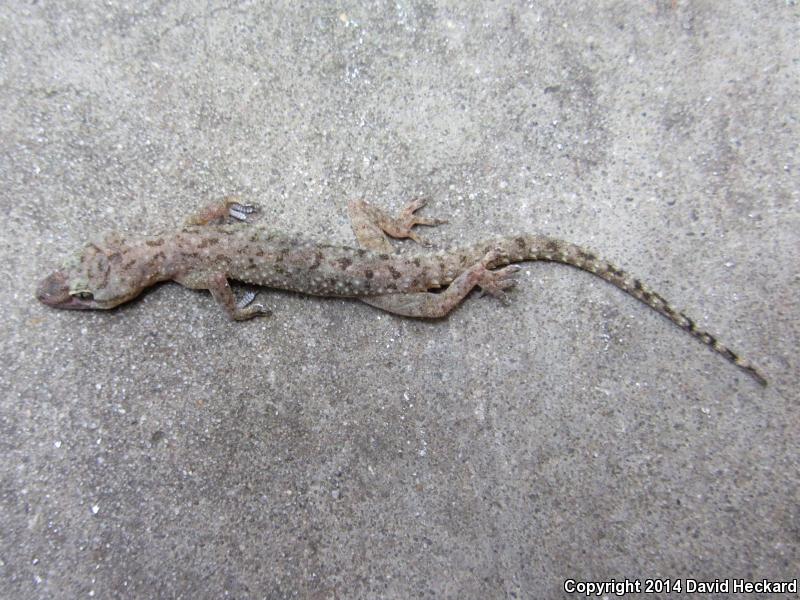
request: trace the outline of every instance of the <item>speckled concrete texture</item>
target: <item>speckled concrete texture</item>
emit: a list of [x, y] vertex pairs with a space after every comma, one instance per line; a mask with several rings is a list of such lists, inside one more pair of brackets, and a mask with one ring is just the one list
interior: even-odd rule
[[[486, 2], [297, 3], [227, 2], [11, 2], [0, 3], [0, 273], [0, 481], [0, 595], [4, 598], [543, 598], [564, 596], [563, 580], [797, 578], [800, 553], [799, 467], [800, 227], [800, 45], [800, 8], [794, 1]], [[272, 318], [230, 324], [208, 295], [165, 283], [115, 312], [80, 313], [49, 310], [32, 297], [38, 281], [88, 238], [106, 229], [152, 232], [173, 226], [203, 203], [232, 193], [261, 204], [271, 224], [339, 243], [353, 242], [344, 206], [359, 197], [395, 210], [414, 195], [432, 198], [426, 213], [451, 220], [427, 236], [443, 246], [519, 231], [541, 232], [578, 242], [635, 274], [765, 371], [770, 385], [765, 389], [656, 313], [603, 281], [566, 266], [527, 263], [510, 306], [473, 296], [445, 321], [421, 322], [394, 317], [357, 302], [263, 291]]]

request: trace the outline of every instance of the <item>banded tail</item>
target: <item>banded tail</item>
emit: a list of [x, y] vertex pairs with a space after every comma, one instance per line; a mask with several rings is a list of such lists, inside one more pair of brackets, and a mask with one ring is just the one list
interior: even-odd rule
[[591, 273], [607, 281], [637, 299], [664, 316], [718, 353], [745, 372], [763, 386], [767, 386], [767, 381], [756, 367], [721, 343], [711, 334], [698, 328], [693, 320], [673, 307], [660, 295], [636, 278], [577, 245], [557, 239], [539, 235], [522, 234], [518, 236], [500, 238], [480, 243], [472, 247], [453, 253], [460, 260], [477, 260], [492, 248], [498, 248], [503, 254], [491, 268], [516, 262], [531, 261], [548, 261], [569, 265]]

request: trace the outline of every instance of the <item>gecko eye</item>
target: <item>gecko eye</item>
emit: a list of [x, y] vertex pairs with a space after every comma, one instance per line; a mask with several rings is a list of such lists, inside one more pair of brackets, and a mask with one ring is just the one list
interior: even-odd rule
[[93, 294], [89, 292], [80, 292], [73, 295], [83, 300], [92, 300], [93, 298]]

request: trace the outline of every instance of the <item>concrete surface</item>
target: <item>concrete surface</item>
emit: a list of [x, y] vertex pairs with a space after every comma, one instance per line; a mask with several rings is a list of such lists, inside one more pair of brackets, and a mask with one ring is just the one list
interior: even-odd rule
[[[406, 3], [112, 2], [4, 2], [0, 7], [0, 200], [3, 211], [2, 256], [0, 595], [4, 598], [558, 598], [565, 579], [725, 578], [786, 579], [799, 576], [798, 433], [800, 196], [798, 180], [799, 8], [795, 2], [670, 2]], [[344, 213], [348, 198], [365, 197], [395, 210], [418, 193], [433, 198], [428, 214], [448, 217], [451, 223], [427, 234], [442, 246], [520, 230], [542, 231], [582, 243], [638, 275], [766, 371], [770, 384], [765, 390], [648, 308], [588, 274], [555, 265], [527, 264], [510, 306], [474, 297], [444, 322], [426, 323], [391, 317], [356, 302], [265, 292], [274, 318], [229, 324], [207, 295], [164, 284], [122, 310], [89, 314], [49, 310], [32, 299], [36, 282], [90, 236], [108, 228], [148, 232], [170, 227], [202, 202], [234, 192], [262, 204], [273, 223], [342, 243], [354, 240]]]

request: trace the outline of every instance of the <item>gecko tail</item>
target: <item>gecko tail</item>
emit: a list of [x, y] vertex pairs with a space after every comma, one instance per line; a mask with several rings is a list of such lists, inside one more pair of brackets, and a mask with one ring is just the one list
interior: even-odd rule
[[754, 365], [731, 350], [709, 333], [698, 328], [693, 320], [680, 311], [675, 309], [660, 295], [636, 278], [579, 246], [562, 240], [539, 235], [523, 235], [515, 237], [504, 238], [486, 243], [482, 249], [491, 247], [498, 248], [503, 255], [494, 266], [500, 266], [506, 263], [524, 261], [548, 261], [569, 265], [591, 273], [607, 281], [645, 304], [670, 320], [745, 372], [761, 385], [766, 387], [767, 383], [765, 378]]

